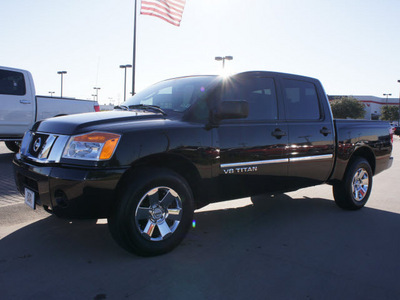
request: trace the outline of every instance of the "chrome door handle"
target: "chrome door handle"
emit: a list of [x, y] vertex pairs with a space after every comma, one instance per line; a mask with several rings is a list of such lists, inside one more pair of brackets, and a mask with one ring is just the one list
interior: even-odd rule
[[323, 127], [320, 131], [320, 133], [324, 135], [325, 136], [326, 136], [332, 132], [328, 129], [329, 128]]
[[23, 104], [31, 104], [31, 101], [27, 100], [20, 100], [20, 103]]
[[276, 137], [278, 139], [283, 138], [281, 137], [286, 136], [286, 132], [281, 130], [282, 129], [276, 128], [272, 133], [272, 135]]

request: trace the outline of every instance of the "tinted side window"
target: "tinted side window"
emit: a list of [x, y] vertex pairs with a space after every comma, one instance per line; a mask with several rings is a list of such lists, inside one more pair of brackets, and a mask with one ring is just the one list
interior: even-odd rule
[[222, 101], [227, 100], [246, 100], [249, 105], [249, 114], [247, 120], [274, 120], [278, 119], [278, 115], [276, 95], [274, 80], [271, 78], [248, 78], [232, 77], [224, 85], [222, 95]]
[[310, 82], [295, 80], [284, 79], [283, 82], [284, 90], [284, 94], [286, 114], [286, 118], [290, 120], [317, 120], [321, 118], [320, 111], [319, 102], [316, 88], [314, 84]]
[[22, 73], [4, 70], [0, 70], [0, 94], [13, 95], [25, 95], [26, 93], [25, 82], [24, 77]]

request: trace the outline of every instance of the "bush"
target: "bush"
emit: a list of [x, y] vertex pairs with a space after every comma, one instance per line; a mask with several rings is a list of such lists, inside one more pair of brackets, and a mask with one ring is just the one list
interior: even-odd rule
[[364, 104], [360, 102], [356, 99], [352, 97], [345, 96], [338, 99], [330, 101], [330, 103], [332, 111], [334, 118], [341, 119], [351, 118], [352, 119], [363, 119], [365, 115], [365, 108]]

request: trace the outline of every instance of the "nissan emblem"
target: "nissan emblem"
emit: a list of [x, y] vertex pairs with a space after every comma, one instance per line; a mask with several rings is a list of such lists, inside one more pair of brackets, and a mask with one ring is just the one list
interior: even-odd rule
[[38, 152], [39, 149], [41, 145], [42, 141], [41, 142], [41, 137], [40, 137], [36, 139], [33, 145], [33, 148], [34, 152]]

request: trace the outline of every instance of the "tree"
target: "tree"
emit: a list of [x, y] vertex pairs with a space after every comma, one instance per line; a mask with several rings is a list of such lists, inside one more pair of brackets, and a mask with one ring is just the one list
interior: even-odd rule
[[391, 122], [399, 119], [399, 108], [396, 104], [396, 106], [383, 105], [381, 109], [381, 115], [380, 119], [382, 120], [386, 120]]
[[348, 96], [343, 96], [330, 102], [331, 107], [334, 118], [343, 119], [349, 118], [356, 119], [363, 119], [365, 115], [365, 108], [364, 104], [360, 102], [356, 99], [354, 97]]

